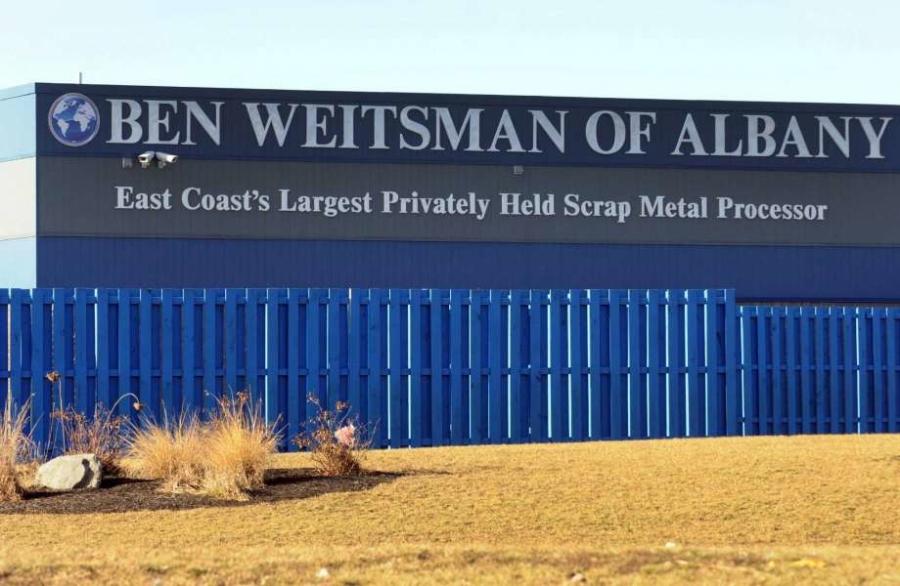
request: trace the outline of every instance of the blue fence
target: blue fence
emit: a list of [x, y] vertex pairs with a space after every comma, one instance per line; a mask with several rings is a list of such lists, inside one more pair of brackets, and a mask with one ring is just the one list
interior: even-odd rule
[[[766, 434], [898, 432], [900, 310], [892, 308], [737, 306], [730, 290], [469, 290], [223, 289], [219, 290], [37, 289], [0, 291], [0, 404], [10, 388], [16, 403], [32, 400], [32, 434], [42, 444], [51, 437], [52, 410], [66, 405], [90, 413], [98, 402], [108, 407], [130, 392], [139, 398], [146, 414], [176, 416], [184, 409], [202, 412], [214, 407], [217, 397], [245, 389], [263, 401], [267, 418], [283, 425], [285, 438], [294, 437], [316, 408], [306, 400], [313, 393], [324, 407], [343, 401], [374, 430], [374, 447]], [[130, 399], [118, 403], [117, 411], [137, 417]], [[60, 376], [55, 384], [46, 375], [54, 371]]]

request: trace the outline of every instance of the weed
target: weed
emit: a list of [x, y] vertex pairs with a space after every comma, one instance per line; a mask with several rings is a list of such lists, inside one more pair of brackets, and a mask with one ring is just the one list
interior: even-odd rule
[[60, 423], [64, 440], [63, 451], [67, 454], [93, 453], [98, 457], [106, 473], [119, 473], [119, 463], [125, 448], [129, 431], [127, 418], [115, 415], [114, 412], [98, 403], [91, 418], [72, 408], [54, 411], [51, 416]]
[[0, 415], [0, 502], [19, 500], [24, 492], [24, 488], [19, 473], [19, 465], [32, 459], [35, 452], [33, 443], [24, 428], [28, 419], [29, 402], [27, 402], [16, 412], [13, 407], [12, 393], [8, 390], [5, 407]]
[[349, 415], [349, 407], [346, 403], [338, 402], [333, 410], [324, 409], [315, 395], [310, 395], [307, 400], [317, 408], [317, 414], [307, 424], [308, 431], [295, 438], [294, 442], [302, 449], [308, 450], [317, 472], [325, 476], [337, 476], [358, 475], [363, 473], [362, 462], [372, 441], [366, 437], [365, 428]]

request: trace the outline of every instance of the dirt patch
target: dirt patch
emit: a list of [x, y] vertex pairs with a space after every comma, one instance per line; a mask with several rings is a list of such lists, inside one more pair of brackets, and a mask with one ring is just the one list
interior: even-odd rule
[[360, 476], [344, 477], [322, 477], [310, 469], [294, 469], [289, 468], [267, 470], [265, 489], [254, 493], [248, 501], [225, 501], [195, 494], [170, 494], [159, 490], [160, 482], [111, 477], [105, 478], [101, 489], [63, 493], [49, 492], [31, 492], [21, 501], [0, 503], [0, 514], [86, 514], [165, 510], [186, 510], [204, 507], [235, 507], [268, 502], [303, 499], [330, 493], [362, 491], [393, 480], [401, 475], [393, 473], [370, 472]]

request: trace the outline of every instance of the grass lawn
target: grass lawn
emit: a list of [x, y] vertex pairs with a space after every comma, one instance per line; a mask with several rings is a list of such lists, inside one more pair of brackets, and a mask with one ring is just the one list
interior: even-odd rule
[[[62, 582], [175, 584], [180, 583], [311, 583], [315, 584], [472, 582], [562, 584], [578, 573], [590, 583], [696, 582], [733, 583], [900, 583], [900, 435], [713, 439], [425, 449], [373, 452], [367, 459], [367, 468], [399, 474], [368, 483], [320, 482], [302, 498], [227, 506], [95, 514], [0, 514], [0, 583]], [[276, 467], [308, 467], [306, 455], [278, 455]]]

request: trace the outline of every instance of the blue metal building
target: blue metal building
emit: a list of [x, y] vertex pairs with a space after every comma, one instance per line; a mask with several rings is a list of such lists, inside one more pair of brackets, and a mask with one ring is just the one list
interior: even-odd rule
[[900, 215], [900, 129], [895, 106], [702, 102], [487, 96], [313, 92], [38, 84], [0, 91], [0, 269], [5, 287], [279, 287], [604, 288], [733, 288], [743, 300], [896, 301], [900, 290], [900, 231], [894, 226]]

